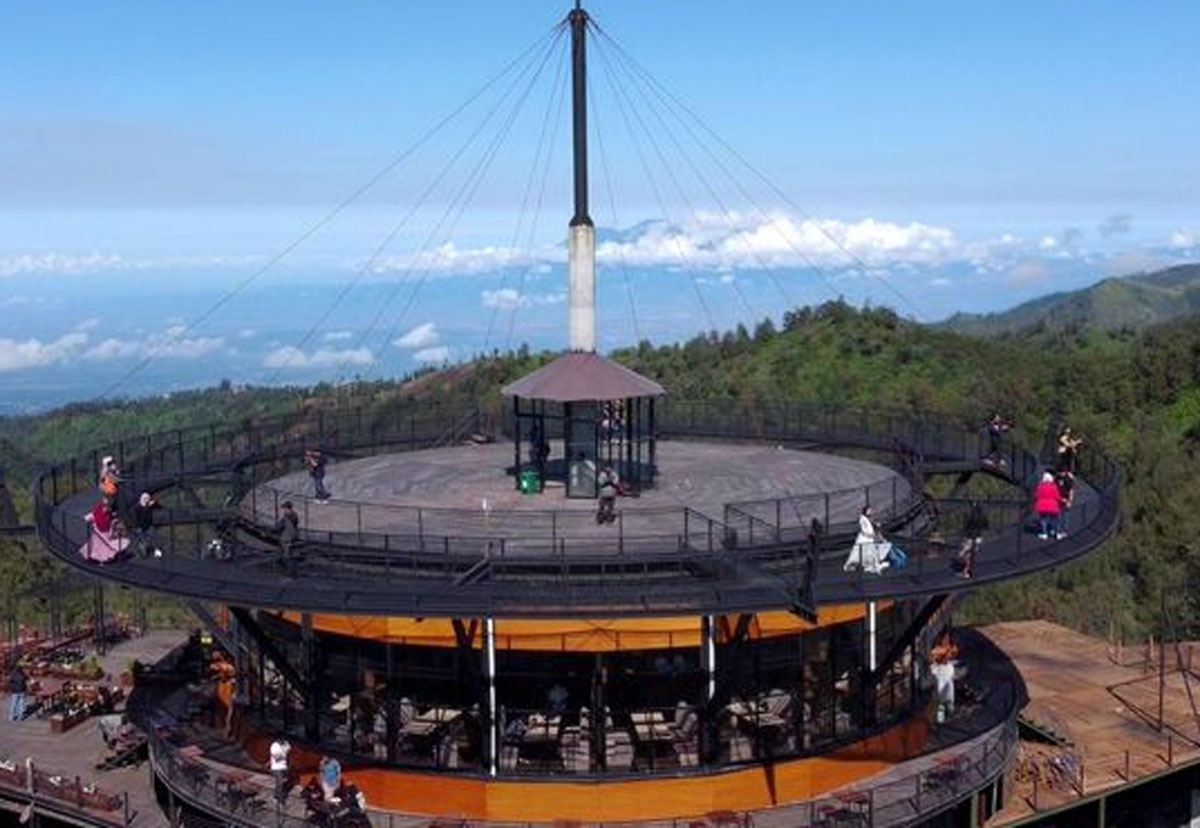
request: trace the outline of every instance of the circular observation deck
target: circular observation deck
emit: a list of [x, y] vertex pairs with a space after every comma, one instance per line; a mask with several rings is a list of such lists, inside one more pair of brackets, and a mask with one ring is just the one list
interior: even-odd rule
[[[48, 549], [69, 564], [129, 585], [246, 606], [371, 615], [538, 617], [615, 617], [726, 613], [786, 609], [811, 614], [819, 605], [940, 594], [1037, 571], [1083, 555], [1103, 542], [1117, 527], [1120, 472], [1103, 454], [1086, 450], [1079, 459], [1076, 503], [1064, 520], [1065, 538], [1043, 541], [1029, 530], [1028, 487], [1042, 468], [1036, 457], [1013, 442], [999, 461], [984, 462], [980, 435], [972, 429], [872, 412], [830, 411], [793, 403], [761, 404], [748, 409], [671, 400], [657, 418], [659, 485], [637, 497], [619, 497], [615, 522], [597, 526], [594, 503], [545, 493], [521, 497], [505, 470], [511, 422], [473, 410], [334, 410], [245, 425], [229, 432], [212, 428], [133, 439], [48, 469], [35, 488], [39, 532]], [[115, 454], [125, 473], [118, 505], [129, 506], [141, 490], [155, 491], [163, 506], [155, 517], [158, 558], [122, 554], [101, 565], [87, 558], [97, 535], [85, 517], [97, 499], [94, 476], [100, 454]], [[982, 502], [991, 522], [970, 580], [958, 577], [949, 564], [961, 539], [964, 498], [930, 498], [923, 483], [930, 475], [951, 474], [963, 479], [983, 472], [1010, 483], [1010, 491]], [[886, 533], [910, 556], [908, 566], [873, 574], [844, 570], [861, 507], [869, 502]], [[321, 504], [304, 495], [303, 452], [317, 446], [332, 460], [328, 478], [336, 499]], [[298, 542], [283, 556], [275, 527], [282, 501], [293, 501], [301, 518]]]

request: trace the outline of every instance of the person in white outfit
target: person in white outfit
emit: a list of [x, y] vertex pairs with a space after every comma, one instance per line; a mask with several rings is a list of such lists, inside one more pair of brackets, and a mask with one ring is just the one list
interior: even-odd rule
[[269, 750], [270, 762], [270, 768], [275, 784], [274, 796], [278, 804], [282, 807], [287, 797], [290, 773], [289, 766], [289, 754], [292, 746], [283, 735], [279, 735], [271, 745]]
[[885, 540], [872, 518], [873, 510], [869, 504], [862, 508], [859, 519], [859, 531], [843, 569], [848, 571], [860, 565], [865, 572], [878, 574], [888, 567], [887, 557], [890, 550], [890, 543]]

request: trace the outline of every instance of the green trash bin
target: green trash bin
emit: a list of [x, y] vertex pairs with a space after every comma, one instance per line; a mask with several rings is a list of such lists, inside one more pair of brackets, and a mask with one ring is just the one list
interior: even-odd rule
[[537, 469], [526, 469], [521, 471], [518, 477], [518, 486], [519, 490], [522, 494], [529, 495], [542, 492], [542, 481]]

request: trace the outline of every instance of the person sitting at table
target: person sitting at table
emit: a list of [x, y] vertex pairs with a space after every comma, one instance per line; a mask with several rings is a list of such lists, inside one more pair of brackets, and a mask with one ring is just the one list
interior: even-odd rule
[[330, 757], [322, 757], [318, 767], [318, 780], [324, 801], [335, 805], [338, 801], [337, 792], [341, 784], [341, 768], [340, 763], [337, 759]]
[[566, 712], [569, 696], [569, 691], [560, 683], [556, 683], [548, 690], [547, 697], [550, 711], [552, 715], [558, 715]]

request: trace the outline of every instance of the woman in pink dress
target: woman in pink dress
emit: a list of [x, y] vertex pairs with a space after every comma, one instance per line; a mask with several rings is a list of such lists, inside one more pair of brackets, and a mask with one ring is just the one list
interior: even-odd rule
[[89, 532], [86, 540], [79, 550], [82, 557], [90, 561], [105, 563], [117, 558], [124, 550], [128, 544], [128, 539], [124, 537], [115, 537], [113, 533], [114, 517], [106, 500], [100, 500], [93, 507], [91, 511], [85, 518], [89, 524]]

